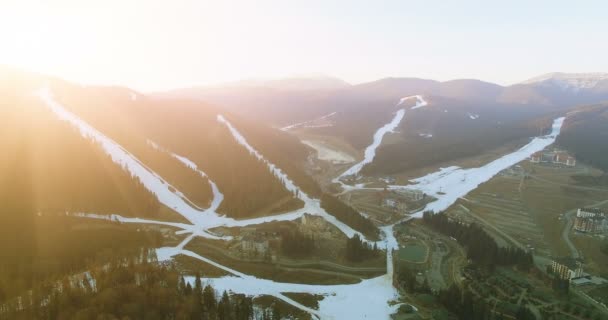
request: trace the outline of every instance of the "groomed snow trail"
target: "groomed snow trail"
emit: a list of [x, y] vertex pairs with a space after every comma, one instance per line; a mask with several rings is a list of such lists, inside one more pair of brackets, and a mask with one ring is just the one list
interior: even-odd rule
[[481, 184], [489, 180], [501, 171], [510, 167], [526, 159], [535, 153], [544, 149], [554, 143], [561, 130], [565, 117], [560, 117], [553, 121], [551, 132], [547, 135], [534, 138], [529, 143], [517, 150], [493, 161], [481, 167], [475, 168], [464, 169], [454, 166], [442, 169], [438, 171], [416, 179], [411, 180], [414, 184], [404, 186], [394, 185], [389, 186], [389, 189], [406, 189], [419, 190], [438, 199], [426, 205], [425, 208], [414, 215], [416, 217], [421, 217], [424, 211], [440, 212], [445, 210], [459, 199], [478, 187]]
[[[160, 221], [136, 218], [129, 218], [118, 215], [100, 215], [92, 213], [76, 213], [71, 215], [87, 218], [103, 219], [128, 223], [155, 224], [178, 228], [177, 234], [190, 234], [175, 247], [165, 247], [156, 249], [158, 261], [164, 261], [180, 254], [188, 256], [210, 264], [231, 274], [232, 276], [206, 280], [217, 285], [216, 289], [257, 296], [266, 294], [280, 299], [293, 306], [310, 313], [314, 318], [329, 319], [388, 319], [398, 305], [389, 306], [388, 302], [398, 296], [392, 285], [392, 273], [352, 285], [311, 285], [276, 282], [249, 276], [183, 248], [195, 237], [226, 240], [231, 237], [218, 237], [208, 230], [217, 226], [238, 227], [275, 221], [296, 220], [306, 213], [320, 215], [350, 237], [357, 233], [364, 239], [363, 235], [339, 221], [320, 207], [320, 200], [311, 198], [298, 187], [277, 167], [262, 156], [257, 150], [253, 148], [231, 123], [219, 114], [218, 121], [226, 125], [235, 139], [251, 153], [266, 164], [271, 172], [285, 182], [287, 188], [305, 202], [305, 207], [280, 215], [243, 220], [236, 220], [218, 215], [216, 211], [223, 199], [223, 195], [212, 180], [203, 172], [198, 169], [195, 163], [186, 158], [159, 147], [156, 143], [149, 141], [150, 146], [168, 153], [192, 170], [207, 178], [213, 192], [213, 199], [208, 209], [198, 208], [182, 194], [125, 149], [68, 110], [54, 99], [51, 91], [46, 87], [35, 93], [59, 119], [79, 129], [81, 135], [98, 143], [106, 153], [110, 155], [113, 161], [138, 178], [150, 192], [154, 194], [160, 202], [169, 206], [193, 224]], [[319, 303], [319, 310], [313, 310], [285, 296], [284, 292], [300, 292], [324, 295], [326, 297]], [[383, 228], [385, 239], [377, 243], [387, 248], [387, 270], [392, 270], [392, 250], [396, 245], [391, 226]]]
[[[364, 150], [364, 159], [360, 162], [354, 165], [342, 173], [342, 174], [333, 180], [338, 183], [340, 178], [351, 175], [357, 175], [364, 166], [372, 162], [376, 154], [376, 150], [380, 145], [385, 135], [390, 132], [394, 132], [404, 117], [406, 110], [407, 109], [403, 108], [398, 110], [392, 120], [377, 130], [374, 134], [372, 143]], [[400, 106], [406, 101], [413, 98], [417, 100], [416, 104], [410, 109], [417, 109], [428, 105], [427, 101], [425, 101], [421, 95], [416, 95], [405, 97], [400, 99], [396, 106]]]
[[297, 123], [293, 124], [280, 128], [281, 131], [287, 131], [295, 128], [304, 126], [305, 127], [316, 127], [314, 126], [307, 126], [308, 123], [311, 123], [315, 121], [326, 119], [330, 117], [335, 115], [337, 112], [332, 112], [330, 113], [322, 116], [315, 119]]
[[[119, 145], [70, 112], [53, 99], [51, 91], [45, 88], [37, 93], [40, 98], [59, 118], [77, 127], [83, 137], [92, 139], [101, 145], [102, 149], [111, 156], [112, 160], [140, 179], [146, 188], [156, 195], [160, 202], [171, 207], [193, 224], [158, 221], [146, 219], [79, 213], [73, 215], [90, 218], [114, 220], [126, 223], [159, 224], [176, 228], [180, 234], [191, 234], [176, 246], [156, 249], [158, 260], [163, 261], [180, 254], [192, 257], [226, 271], [230, 276], [205, 280], [217, 289], [246, 294], [251, 296], [270, 295], [309, 313], [314, 317], [324, 319], [388, 319], [400, 304], [391, 305], [387, 303], [399, 297], [392, 284], [393, 274], [393, 251], [399, 247], [393, 233], [393, 225], [381, 227], [385, 238], [377, 244], [387, 249], [387, 274], [352, 285], [312, 285], [276, 282], [247, 275], [185, 249], [186, 245], [196, 237], [227, 240], [227, 237], [218, 237], [207, 231], [216, 226], [239, 227], [273, 221], [298, 219], [305, 213], [315, 214], [323, 217], [350, 237], [358, 233], [323, 210], [318, 199], [312, 199], [299, 188], [278, 168], [253, 148], [231, 123], [219, 114], [218, 121], [226, 125], [237, 142], [266, 164], [271, 172], [285, 182], [287, 188], [305, 202], [304, 208], [280, 215], [244, 220], [236, 220], [218, 215], [216, 211], [224, 197], [212, 180], [191, 161], [185, 157], [167, 151], [150, 142], [155, 147], [169, 153], [187, 167], [208, 179], [213, 191], [213, 200], [208, 210], [196, 207], [178, 191], [171, 192], [168, 183]], [[530, 143], [516, 151], [479, 168], [465, 169], [450, 167], [414, 180], [416, 184], [405, 186], [390, 186], [391, 189], [417, 189], [437, 196], [437, 200], [427, 205], [426, 210], [441, 211], [472, 190], [502, 170], [526, 158], [533, 153], [541, 150], [554, 142], [564, 121], [564, 117], [554, 120], [551, 134], [533, 139]], [[390, 123], [379, 129], [374, 136], [374, 142], [365, 153], [371, 157], [368, 163], [372, 161], [383, 136], [397, 127], [404, 115], [405, 109], [400, 109]], [[319, 302], [319, 310], [313, 310], [285, 296], [284, 292], [298, 292], [322, 295], [326, 298]], [[413, 109], [427, 105], [420, 95], [402, 98], [398, 105], [415, 96], [418, 102]], [[349, 189], [373, 189], [360, 186], [345, 186]], [[361, 166], [353, 172], [360, 172]], [[445, 194], [435, 195], [440, 191]]]
[[[481, 167], [464, 169], [456, 166], [447, 167], [419, 178], [409, 180], [413, 184], [405, 185], [390, 185], [387, 189], [396, 190], [404, 189], [415, 190], [419, 190], [436, 198], [436, 200], [427, 204], [424, 208], [420, 210], [410, 217], [418, 218], [421, 217], [424, 211], [431, 211], [437, 213], [447, 209], [459, 199], [478, 187], [481, 184], [489, 180], [501, 171], [510, 167], [526, 159], [535, 153], [544, 149], [554, 143], [561, 130], [565, 117], [558, 117], [553, 122], [551, 132], [546, 135], [533, 138], [530, 142], [514, 152], [505, 155]], [[368, 188], [361, 184], [355, 185], [346, 185], [339, 179], [355, 167], [352, 167], [344, 173], [333, 180], [333, 182], [340, 183], [345, 192], [356, 190], [381, 190], [384, 188]]]

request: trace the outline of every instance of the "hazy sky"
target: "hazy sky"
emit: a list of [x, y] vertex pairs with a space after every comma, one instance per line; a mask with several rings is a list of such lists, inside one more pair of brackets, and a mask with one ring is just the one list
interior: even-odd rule
[[315, 73], [331, 75], [356, 83], [392, 76], [422, 77], [443, 80], [458, 78], [478, 78], [503, 84], [514, 83], [539, 74], [554, 71], [577, 72], [608, 71], [608, 1], [454, 1], [446, 0], [428, 1], [336, 1], [328, 0], [310, 1], [265, 0], [237, 1], [174, 0], [159, 1], [13, 0], [0, 0], [0, 62], [87, 83], [120, 84], [143, 90], [154, 90], [255, 78], [270, 78]]

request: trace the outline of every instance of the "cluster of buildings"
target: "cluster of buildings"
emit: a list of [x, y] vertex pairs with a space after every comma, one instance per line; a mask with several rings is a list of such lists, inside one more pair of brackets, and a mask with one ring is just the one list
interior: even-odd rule
[[552, 261], [551, 268], [551, 272], [561, 279], [570, 280], [578, 278], [584, 276], [582, 263], [580, 260], [568, 257], [564, 257], [560, 258], [557, 258]]
[[568, 257], [564, 257], [560, 258], [555, 258], [550, 266], [550, 271], [557, 277], [564, 280], [568, 280], [570, 284], [574, 286], [595, 285], [602, 285], [608, 283], [606, 279], [588, 274], [583, 271], [583, 264], [581, 260]]
[[576, 159], [565, 151], [560, 150], [556, 149], [551, 150], [553, 151], [540, 151], [533, 154], [530, 158], [530, 162], [535, 163], [547, 163], [558, 164], [572, 167], [576, 166]]
[[587, 233], [602, 233], [608, 231], [608, 218], [605, 213], [598, 209], [578, 209], [574, 222], [573, 228], [577, 231]]
[[378, 201], [379, 199], [380, 206], [385, 207], [391, 209], [395, 211], [406, 211], [408, 207], [408, 202], [416, 202], [421, 201], [425, 199], [425, 195], [422, 191], [418, 190], [411, 190], [407, 189], [390, 191], [386, 189], [377, 193]]

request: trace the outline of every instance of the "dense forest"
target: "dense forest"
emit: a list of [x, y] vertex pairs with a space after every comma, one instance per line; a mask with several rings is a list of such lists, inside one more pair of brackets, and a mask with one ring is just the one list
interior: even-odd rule
[[[167, 174], [166, 179], [180, 189], [185, 195], [199, 203], [210, 197], [207, 181], [193, 172], [184, 173], [185, 167], [175, 159], [165, 161], [155, 157], [159, 154], [147, 143], [150, 139], [162, 147], [190, 159], [215, 182], [225, 197], [219, 211], [235, 218], [242, 218], [276, 213], [282, 210], [297, 208], [302, 206], [302, 202], [285, 189], [282, 181], [269, 172], [266, 164], [249, 154], [247, 150], [236, 142], [227, 128], [216, 120], [218, 112], [211, 107], [198, 102], [179, 100], [153, 100], [140, 95], [136, 100], [131, 99], [131, 91], [119, 88], [78, 88], [68, 85], [56, 85], [54, 89], [60, 101], [73, 112], [124, 147], [157, 172]], [[256, 138], [246, 137], [250, 140]]]
[[344, 223], [356, 230], [364, 234], [365, 236], [375, 240], [379, 240], [379, 230], [370, 220], [363, 216], [353, 208], [346, 204], [336, 197], [326, 193], [324, 193], [321, 198], [321, 207]]
[[[174, 219], [180, 219], [171, 210], [159, 204], [155, 196], [145, 189], [139, 180], [118, 166], [103, 152], [99, 146], [80, 136], [78, 132], [64, 122], [60, 121], [51, 113], [32, 95], [17, 90], [6, 92], [7, 88], [0, 87], [3, 98], [0, 102], [0, 115], [4, 121], [4, 125], [0, 127], [0, 145], [6, 156], [0, 159], [0, 193], [17, 201], [26, 201], [31, 203], [35, 212], [50, 213], [76, 211], [104, 214], [117, 213], [128, 216], [155, 217], [170, 215]], [[27, 183], [23, 187], [15, 188], [17, 183]]]
[[313, 251], [315, 247], [315, 241], [313, 236], [308, 236], [302, 233], [297, 230], [293, 231], [289, 230], [284, 230], [281, 234], [281, 253], [286, 256], [298, 258], [304, 257], [308, 257]]
[[395, 270], [395, 278], [397, 286], [403, 290], [408, 293], [430, 293], [431, 290], [426, 279], [420, 284], [416, 279], [416, 272], [410, 268], [405, 264], [399, 264]]
[[252, 299], [241, 295], [229, 295], [226, 291], [219, 297], [211, 286], [203, 284], [199, 276], [193, 278], [193, 283], [184, 280], [175, 269], [145, 262], [138, 264], [114, 264], [93, 274], [89, 277], [70, 277], [56, 283], [46, 283], [35, 287], [29, 298], [23, 297], [21, 307], [15, 300], [5, 303], [0, 318], [15, 319], [165, 319], [193, 319], [236, 320], [265, 319], [263, 315], [255, 318]]
[[0, 224], [0, 301], [21, 294], [38, 283], [52, 279], [57, 279], [69, 274], [79, 273], [90, 267], [101, 265], [114, 261], [121, 261], [126, 258], [138, 256], [146, 248], [158, 247], [161, 243], [161, 236], [158, 232], [138, 230], [133, 226], [120, 225], [116, 223], [61, 216], [34, 216], [22, 211], [22, 215], [14, 217], [10, 220], [4, 217]]
[[580, 108], [570, 114], [564, 124], [564, 128], [557, 140], [557, 144], [571, 152], [576, 156], [577, 160], [584, 162], [608, 172], [608, 142], [608, 105], [605, 104], [588, 107]]
[[424, 212], [423, 217], [423, 222], [438, 231], [444, 234], [455, 238], [467, 251], [467, 257], [479, 266], [491, 269], [498, 265], [515, 265], [521, 270], [528, 271], [533, 265], [532, 254], [524, 251], [518, 248], [508, 247], [499, 247], [495, 240], [476, 224], [465, 225], [458, 222], [452, 221], [444, 214], [435, 214], [431, 212]]
[[[474, 298], [473, 294], [467, 289], [461, 289], [454, 285], [451, 285], [448, 289], [439, 291], [436, 296], [439, 303], [440, 303], [460, 320], [487, 320], [512, 318], [509, 316], [498, 313], [497, 308], [491, 308], [485, 300]], [[536, 316], [526, 307], [520, 307], [515, 316], [515, 320], [536, 320]]]
[[355, 262], [359, 262], [370, 259], [374, 258], [380, 255], [381, 250], [377, 248], [376, 242], [372, 245], [362, 240], [357, 233], [351, 238], [347, 238], [346, 242], [345, 253], [345, 257], [348, 261]]
[[[444, 106], [436, 106], [430, 107], [423, 112], [411, 112], [404, 119], [398, 129], [398, 133], [389, 143], [383, 144], [378, 148], [376, 157], [372, 163], [364, 167], [361, 173], [370, 175], [377, 174], [392, 174], [467, 157], [476, 156], [510, 143], [524, 144], [532, 137], [549, 132], [552, 119], [546, 118], [534, 119], [533, 115], [521, 112], [516, 113], [510, 112], [506, 109], [490, 110], [480, 106], [473, 108], [458, 104], [452, 105], [446, 102], [445, 109], [449, 112], [444, 112]], [[433, 134], [432, 138], [422, 137], [420, 133]], [[477, 114], [479, 118], [471, 119], [469, 114]]]
[[268, 159], [280, 168], [305, 192], [311, 196], [317, 198], [321, 196], [322, 190], [314, 179], [303, 171], [303, 166], [309, 155], [305, 146], [295, 137], [276, 129], [257, 125], [249, 121], [245, 121], [237, 118], [234, 123], [253, 146], [258, 150]]

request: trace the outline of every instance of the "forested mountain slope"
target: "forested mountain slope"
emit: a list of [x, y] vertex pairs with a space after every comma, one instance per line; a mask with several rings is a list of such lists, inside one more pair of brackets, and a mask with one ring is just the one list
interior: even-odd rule
[[[41, 98], [38, 90], [48, 86], [54, 97], [62, 106], [118, 144], [166, 181], [168, 188], [178, 190], [198, 207], [207, 208], [212, 197], [208, 179], [183, 164], [175, 155], [184, 156], [191, 160], [217, 184], [224, 197], [219, 211], [235, 218], [269, 215], [300, 207], [303, 203], [284, 187], [283, 182], [269, 171], [267, 166], [238, 144], [228, 129], [217, 121], [218, 111], [204, 104], [182, 100], [161, 100], [151, 99], [125, 88], [81, 87], [56, 79], [21, 72], [2, 70], [0, 81], [0, 118], [4, 122], [0, 128], [0, 147], [4, 156], [0, 158], [0, 250], [0, 300], [20, 294], [41, 280], [80, 271], [101, 256], [119, 258], [124, 254], [133, 255], [142, 247], [159, 247], [158, 235], [114, 223], [70, 217], [66, 213], [118, 214], [124, 216], [178, 222], [185, 219], [159, 201], [137, 178], [115, 162], [97, 142], [82, 134], [73, 124], [62, 120]], [[313, 194], [320, 192], [316, 183], [300, 171], [299, 163], [306, 159], [308, 152], [296, 139], [277, 130], [265, 128], [231, 115], [226, 115], [273, 161], [286, 166], [284, 170]]]
[[562, 133], [557, 140], [558, 145], [565, 148], [574, 154], [578, 160], [589, 164], [608, 172], [608, 135], [608, 102], [603, 104], [580, 107], [571, 112], [564, 124], [564, 128]]
[[[59, 101], [83, 119], [124, 147], [159, 174], [201, 207], [206, 207], [210, 192], [206, 179], [202, 178], [165, 153], [154, 148], [154, 145], [191, 160], [217, 184], [225, 199], [219, 208], [220, 212], [236, 218], [242, 217], [265, 215], [300, 206], [299, 200], [293, 199], [293, 195], [284, 188], [283, 183], [269, 172], [265, 165], [237, 143], [226, 128], [217, 121], [217, 116], [220, 112], [213, 108], [203, 104], [182, 99], [154, 99], [120, 88], [81, 88], [63, 84], [55, 87]], [[290, 162], [295, 163], [305, 160], [306, 150], [295, 140], [288, 140], [286, 144], [295, 143], [292, 149], [299, 150], [291, 154]], [[278, 143], [269, 146], [268, 150], [278, 154], [284, 144]], [[251, 124], [253, 132], [266, 132]], [[274, 133], [279, 141], [281, 133]]]
[[[376, 160], [363, 170], [368, 174], [389, 174], [473, 156], [508, 145], [523, 144], [527, 138], [541, 134], [550, 124], [550, 117], [578, 104], [602, 101], [608, 98], [608, 80], [600, 74], [557, 74], [546, 75], [520, 84], [504, 86], [473, 79], [464, 79], [441, 82], [432, 80], [413, 78], [387, 78], [367, 83], [333, 89], [298, 91], [272, 88], [228, 87], [176, 90], [162, 95], [177, 96], [183, 95], [217, 104], [228, 110], [258, 121], [264, 121], [280, 127], [312, 120], [328, 115], [323, 125], [296, 126], [288, 131], [303, 136], [316, 136], [336, 138], [361, 151], [371, 143], [374, 132], [392, 119], [397, 110], [412, 106], [407, 104], [397, 105], [402, 96], [421, 95], [430, 103], [427, 107], [407, 113], [396, 134], [385, 140], [378, 150]], [[258, 112], [251, 112], [250, 106], [254, 106]]]

